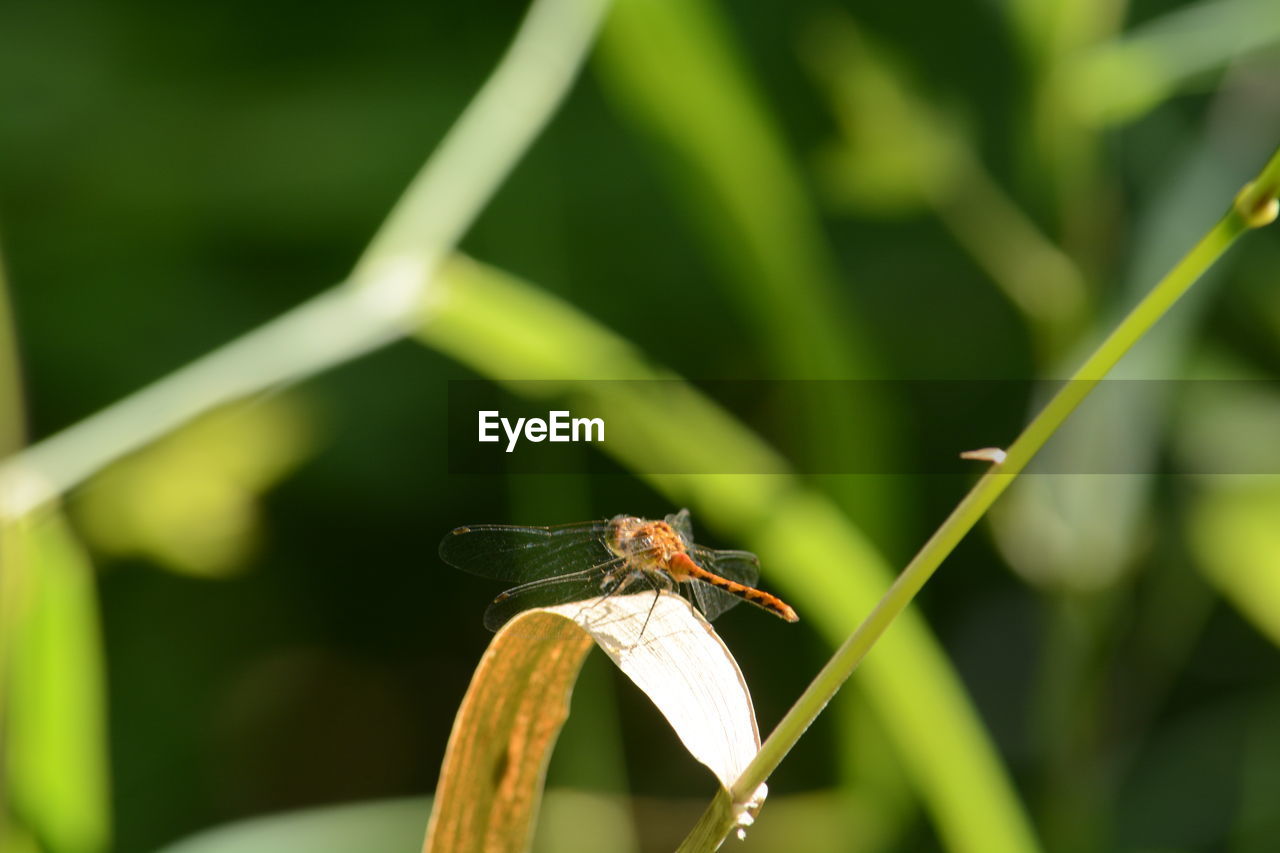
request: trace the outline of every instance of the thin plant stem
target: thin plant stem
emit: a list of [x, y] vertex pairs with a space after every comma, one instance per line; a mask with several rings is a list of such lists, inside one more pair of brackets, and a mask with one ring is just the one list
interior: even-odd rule
[[[1228, 212], [1123, 319], [1008, 448], [1004, 458], [985, 473], [908, 564], [868, 616], [835, 653], [765, 741], [761, 749], [729, 791], [736, 812], [752, 801], [757, 791], [857, 667], [877, 640], [902, 612], [945, 559], [1101, 379], [1235, 241], [1244, 231], [1271, 223], [1276, 218], [1280, 185], [1280, 148], [1255, 180], [1243, 189]], [[688, 838], [725, 837], [736, 825], [725, 822], [723, 809], [709, 808]], [[721, 832], [708, 834], [704, 823], [719, 821]], [[686, 843], [680, 850], [711, 849]]]

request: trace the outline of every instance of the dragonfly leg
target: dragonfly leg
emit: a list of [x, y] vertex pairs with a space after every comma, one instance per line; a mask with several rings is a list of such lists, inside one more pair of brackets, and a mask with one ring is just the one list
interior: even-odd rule
[[643, 637], [648, 624], [655, 609], [662, 592], [660, 588], [655, 585], [654, 588], [654, 598], [641, 629], [638, 639]]
[[654, 591], [654, 599], [643, 623], [638, 639], [643, 636], [649, 622], [663, 590], [671, 590], [673, 586], [671, 578], [664, 573], [646, 573], [643, 578], [650, 584]]
[[600, 583], [601, 595], [587, 603], [585, 603], [579, 613], [599, 605], [612, 596], [623, 592], [638, 580], [643, 578], [643, 573], [634, 570], [623, 572], [615, 570], [611, 572], [606, 572]]

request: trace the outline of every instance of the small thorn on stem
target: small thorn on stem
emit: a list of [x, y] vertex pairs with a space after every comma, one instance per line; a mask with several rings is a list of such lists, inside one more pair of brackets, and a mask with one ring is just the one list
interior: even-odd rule
[[965, 460], [986, 461], [998, 465], [1004, 462], [1006, 458], [1006, 452], [1002, 449], [994, 447], [987, 447], [974, 450], [964, 451], [959, 454], [960, 458]]

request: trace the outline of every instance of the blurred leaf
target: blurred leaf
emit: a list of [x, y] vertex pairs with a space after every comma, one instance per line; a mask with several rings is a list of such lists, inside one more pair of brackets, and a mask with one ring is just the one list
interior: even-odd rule
[[1063, 58], [1072, 56], [1081, 46], [1094, 42], [1099, 35], [1112, 29], [1121, 22], [1127, 6], [1126, 0], [1010, 0], [1000, 5], [1009, 15], [1024, 53], [1034, 72], [1043, 73], [1047, 69], [1053, 69]]
[[1189, 522], [1190, 544], [1207, 579], [1260, 631], [1280, 646], [1280, 477], [1217, 478], [1194, 499]]
[[259, 497], [302, 460], [311, 442], [309, 412], [295, 397], [276, 396], [215, 411], [102, 472], [90, 488], [79, 494], [73, 506], [91, 544], [115, 556], [141, 555], [181, 573], [209, 576], [230, 574], [243, 566], [259, 535]]
[[102, 656], [92, 570], [85, 555], [59, 516], [50, 512], [5, 526], [0, 537], [0, 565], [5, 576], [5, 593], [16, 598], [4, 604], [7, 675], [3, 695], [7, 701], [5, 770], [11, 809], [47, 853], [97, 853], [108, 846], [110, 829]]
[[43, 853], [35, 839], [25, 828], [17, 825], [7, 817], [0, 816], [0, 849], [8, 853]]
[[849, 15], [828, 13], [810, 29], [802, 50], [815, 76], [827, 90], [841, 135], [821, 152], [819, 168], [834, 199], [865, 214], [884, 216], [931, 210], [1032, 325], [1033, 339], [1046, 354], [1057, 355], [1067, 337], [1077, 330], [1088, 297], [1081, 272], [1000, 187], [983, 166], [964, 130], [921, 92], [898, 58], [863, 34]]
[[[431, 803], [430, 798], [410, 798], [346, 804], [254, 818], [216, 827], [165, 847], [157, 853], [406, 853], [417, 848]], [[564, 789], [547, 790], [532, 850], [538, 853], [623, 853], [634, 848], [614, 837], [615, 820], [629, 820], [632, 812], [645, 828], [646, 849], [672, 849], [705, 805], [705, 800], [676, 800], [664, 798], [635, 798]], [[731, 841], [732, 849], [747, 853], [789, 849], [813, 853], [868, 853], [879, 849], [879, 816], [872, 805], [842, 791], [818, 791], [770, 799], [768, 819], [749, 830], [744, 841]], [[5, 848], [5, 853], [28, 853], [22, 850]]]
[[1273, 696], [1257, 701], [1247, 729], [1240, 785], [1240, 805], [1236, 815], [1236, 825], [1232, 834], [1235, 842], [1231, 848], [1235, 853], [1270, 853], [1280, 835], [1280, 810], [1275, 809], [1276, 793], [1280, 788], [1280, 729], [1274, 723], [1280, 716], [1280, 697]]
[[1096, 125], [1083, 120], [1076, 106], [1076, 77], [1069, 72], [1082, 54], [1111, 37], [1122, 27], [1129, 0], [1011, 0], [1000, 7], [1007, 12], [1024, 66], [1019, 88], [1028, 93], [1026, 115], [1013, 115], [1013, 121], [1024, 123], [1019, 137], [1023, 181], [1057, 209], [1055, 237], [1090, 277], [1110, 259], [1105, 256], [1113, 223], [1113, 178], [1103, 172], [1104, 161]]
[[736, 292], [766, 335], [772, 357], [784, 375], [799, 378], [851, 378], [868, 375], [867, 366], [857, 354], [860, 342], [849, 333], [850, 306], [835, 301], [838, 283], [834, 263], [823, 237], [820, 222], [770, 116], [748, 75], [745, 63], [717, 6], [708, 0], [673, 3], [650, 0], [622, 0], [615, 5], [602, 34], [598, 66], [619, 108], [679, 154], [688, 167], [677, 187], [698, 210], [700, 221], [739, 288]]
[[1178, 402], [1175, 421], [1174, 446], [1180, 470], [1189, 474], [1208, 475], [1208, 485], [1217, 483], [1213, 475], [1274, 474], [1280, 471], [1280, 445], [1275, 439], [1280, 433], [1280, 398], [1274, 381], [1225, 354], [1212, 354], [1199, 357], [1195, 366], [1195, 378], [1182, 386], [1185, 390]]
[[1098, 47], [1080, 57], [1071, 69], [1072, 84], [1068, 87], [1076, 110], [1087, 121], [1105, 124], [1133, 121], [1190, 84], [1246, 55], [1280, 43], [1280, 5], [1271, 0], [1208, 0], [1176, 9], [1146, 23], [1130, 34]]
[[[673, 189], [692, 211], [694, 222], [732, 287], [727, 307], [743, 311], [754, 323], [773, 376], [806, 380], [867, 378], [879, 375], [853, 303], [843, 297], [847, 289], [802, 173], [795, 164], [738, 48], [735, 35], [713, 0], [621, 0], [614, 7], [602, 33], [597, 65], [615, 105], [675, 157]], [[889, 402], [880, 398], [857, 406], [842, 396], [808, 390], [791, 412], [811, 471], [853, 470], [842, 465], [856, 447], [874, 447], [887, 457], [896, 453], [896, 433], [889, 426]], [[824, 483], [872, 536], [891, 542], [897, 525], [895, 482], [843, 476]]]
[[1232, 827], [1240, 808], [1240, 785], [1249, 728], [1257, 704], [1242, 696], [1232, 699], [1217, 698], [1191, 705], [1148, 732], [1126, 773], [1116, 781], [1114, 838], [1108, 850], [1227, 850]]
[[333, 806], [245, 820], [208, 830], [163, 848], [159, 853], [405, 853], [418, 849], [431, 804], [428, 798], [410, 798]]
[[962, 170], [961, 151], [964, 136], [954, 122], [944, 117], [920, 95], [901, 61], [860, 31], [849, 15], [829, 13], [810, 27], [801, 50], [816, 77], [827, 87], [840, 131], [840, 140], [823, 151], [819, 164], [830, 191], [838, 201], [874, 215], [909, 214], [930, 205], [931, 199], [950, 196]]
[[883, 849], [890, 834], [873, 801], [864, 800], [846, 791], [817, 791], [770, 799], [768, 819], [751, 828], [742, 843], [729, 842], [735, 852], [796, 850], [806, 853], [850, 853]]
[[634, 853], [639, 850], [631, 799], [627, 797], [602, 795], [597, 793], [566, 790], [547, 791], [531, 850], [537, 853]]
[[[843, 789], [823, 789], [799, 794], [770, 796], [766, 817], [747, 830], [744, 839], [730, 839], [722, 849], [736, 853], [764, 853], [768, 851], [802, 851], [806, 853], [867, 853], [893, 848], [894, 830], [888, 829], [875, 800], [866, 799]], [[675, 850], [689, 827], [705, 808], [706, 802], [658, 797], [638, 797], [629, 803], [643, 832], [645, 850]], [[564, 794], [552, 791], [549, 798]]]
[[425, 851], [522, 850], [527, 847], [537, 811], [550, 752], [568, 711], [568, 698], [592, 639], [662, 712], [692, 756], [712, 770], [723, 788], [728, 788], [758, 751], [760, 742], [749, 695], [737, 664], [709, 625], [682, 597], [671, 595], [636, 594], [531, 610], [518, 615], [498, 632], [477, 669], [456, 719], [437, 790]]

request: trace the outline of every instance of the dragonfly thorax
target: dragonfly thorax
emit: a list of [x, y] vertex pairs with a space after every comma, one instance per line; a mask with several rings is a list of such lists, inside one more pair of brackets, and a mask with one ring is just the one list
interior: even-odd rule
[[679, 534], [666, 521], [650, 521], [636, 517], [620, 515], [612, 519], [608, 547], [614, 554], [625, 559], [631, 568], [649, 572], [668, 570], [671, 558], [685, 551], [685, 545]]

